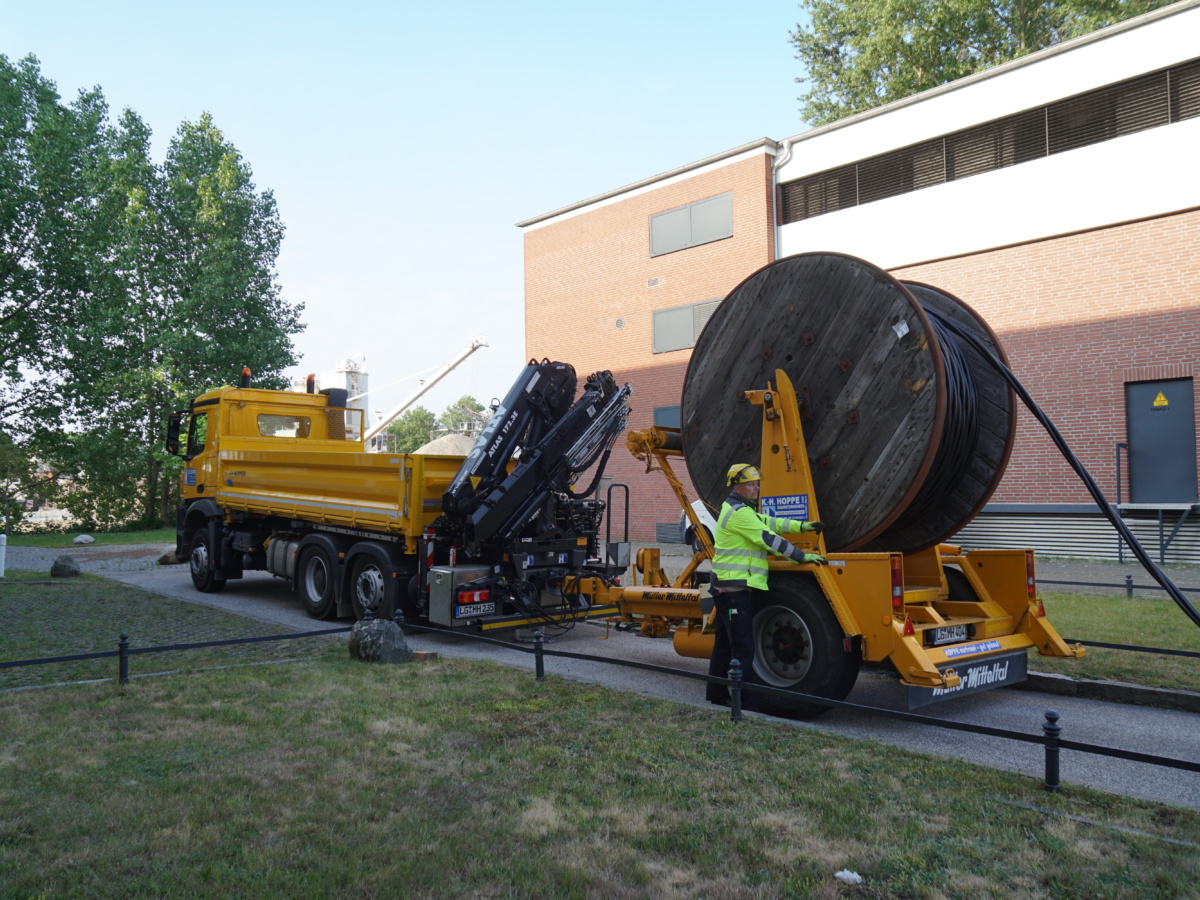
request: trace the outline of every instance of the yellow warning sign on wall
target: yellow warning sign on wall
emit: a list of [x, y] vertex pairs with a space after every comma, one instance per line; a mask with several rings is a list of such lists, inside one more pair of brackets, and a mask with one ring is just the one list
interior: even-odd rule
[[1164, 407], [1168, 407], [1169, 403], [1164, 393], [1160, 391], [1157, 395], [1153, 402], [1153, 406], [1156, 408]]

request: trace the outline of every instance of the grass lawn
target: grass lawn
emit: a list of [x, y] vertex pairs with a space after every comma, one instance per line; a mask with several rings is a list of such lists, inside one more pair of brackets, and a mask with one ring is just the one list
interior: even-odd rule
[[[201, 605], [176, 600], [96, 576], [87, 575], [45, 583], [45, 574], [10, 569], [0, 584], [0, 662], [116, 650], [120, 633], [128, 634], [133, 648], [279, 634], [289, 630]], [[318, 641], [296, 640], [239, 645], [130, 657], [132, 673], [142, 673], [268, 661], [312, 655], [321, 651]], [[117, 673], [117, 659], [108, 658], [40, 666], [0, 669], [0, 689], [112, 677]], [[313, 630], [339, 625], [313, 621]]]
[[[106, 533], [86, 532], [95, 538], [95, 544], [86, 546], [115, 545], [146, 543], [175, 544], [176, 534], [174, 527], [152, 530]], [[83, 531], [74, 531], [65, 533], [21, 534], [12, 534], [8, 536], [8, 545], [13, 547], [68, 548], [73, 547], [72, 540]]]
[[[1171, 600], [1041, 592], [1048, 618], [1063, 638], [1200, 652], [1200, 631]], [[1123, 681], [1154, 687], [1200, 691], [1200, 659], [1088, 647], [1088, 656], [1079, 661], [1042, 657], [1030, 652], [1029, 670], [1062, 674], [1077, 678]]]
[[[399, 666], [358, 664], [328, 645], [315, 661], [141, 679], [128, 685], [62, 687], [0, 695], [0, 895], [7, 897], [194, 897], [833, 898], [1195, 897], [1200, 883], [1200, 813], [1068, 787], [1058, 795], [1045, 795], [1037, 780], [757, 720], [734, 725], [719, 711], [678, 705], [551, 677], [540, 685], [526, 672], [454, 658]], [[844, 886], [833, 877], [843, 867], [863, 875], [863, 885]], [[1057, 813], [1096, 820], [1088, 825]]]

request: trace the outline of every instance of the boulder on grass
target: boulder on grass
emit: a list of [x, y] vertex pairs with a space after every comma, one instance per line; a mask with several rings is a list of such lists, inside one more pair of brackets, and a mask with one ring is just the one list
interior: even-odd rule
[[412, 653], [399, 626], [394, 621], [386, 620], [357, 621], [352, 628], [349, 640], [349, 651], [352, 658], [368, 662], [400, 663], [412, 660]]
[[81, 571], [78, 563], [70, 555], [61, 555], [55, 559], [50, 570], [51, 577], [75, 577], [79, 576]]
[[80, 534], [73, 539], [72, 543], [78, 545], [82, 545], [95, 543], [95, 538], [87, 534]]

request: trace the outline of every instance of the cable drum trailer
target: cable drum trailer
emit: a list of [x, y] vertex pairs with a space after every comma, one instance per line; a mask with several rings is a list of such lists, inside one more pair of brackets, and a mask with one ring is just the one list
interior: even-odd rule
[[[736, 461], [756, 465], [762, 474], [760, 508], [770, 514], [825, 522], [825, 533], [788, 536], [801, 548], [827, 556], [827, 567], [770, 558], [770, 593], [755, 600], [755, 672], [769, 686], [839, 700], [849, 694], [863, 661], [892, 663], [913, 707], [1025, 680], [1028, 648], [1048, 656], [1082, 658], [1084, 647], [1067, 645], [1051, 625], [1037, 593], [1032, 549], [970, 550], [948, 542], [985, 504], [1003, 475], [1015, 434], [1015, 397], [973, 343], [955, 338], [964, 331], [1003, 362], [998, 338], [967, 304], [933, 286], [900, 282], [860, 259], [826, 252], [787, 257], [758, 270], [732, 291], [710, 318], [695, 346], [684, 381], [680, 429], [656, 427], [629, 434], [629, 450], [669, 480], [707, 555], [712, 549], [670, 461], [681, 457], [701, 499], [715, 514], [728, 491], [722, 476]], [[648, 550], [640, 567], [653, 588], [627, 589], [617, 605], [651, 634], [673, 629], [676, 652], [699, 657], [711, 655], [713, 637], [694, 563], [670, 586]], [[825, 709], [811, 701], [760, 697], [763, 711], [806, 717]]]
[[[734, 461], [754, 464], [762, 473], [762, 507], [771, 514], [826, 522], [825, 533], [793, 535], [798, 546], [826, 555], [828, 567], [771, 558], [770, 592], [757, 599], [754, 670], [765, 684], [790, 692], [840, 700], [851, 691], [863, 661], [891, 663], [915, 706], [1024, 680], [1026, 652], [1081, 658], [1084, 648], [1067, 646], [1047, 620], [1036, 590], [1032, 550], [966, 550], [946, 542], [981, 509], [1003, 474], [1015, 432], [1013, 393], [983, 362], [982, 352], [1004, 356], [995, 335], [964, 303], [934, 287], [902, 282], [858, 259], [829, 253], [788, 257], [751, 274], [714, 312], [694, 348], [682, 392], [682, 429], [651, 428], [626, 434], [628, 450], [668, 477], [686, 514], [698, 524], [670, 460], [682, 458], [701, 499], [715, 511], [726, 493], [721, 476]], [[286, 580], [311, 616], [405, 617], [448, 629], [492, 633], [537, 625], [566, 627], [587, 618], [638, 626], [643, 634], [672, 637], [677, 654], [707, 659], [714, 643], [702, 549], [673, 581], [662, 570], [657, 548], [640, 549], [628, 583], [629, 543], [599, 537], [609, 503], [594, 496], [615, 441], [626, 428], [630, 390], [605, 370], [588, 376], [578, 397], [575, 370], [566, 363], [531, 360], [504, 396], [468, 456], [366, 453], [361, 411], [348, 408], [345, 390], [299, 393], [251, 388], [247, 372], [241, 385], [208, 392], [169, 419], [167, 450], [184, 458], [176, 550], [201, 592], [217, 591], [247, 570], [263, 570]], [[826, 707], [786, 694], [760, 698], [763, 711], [799, 717], [817, 715]]]

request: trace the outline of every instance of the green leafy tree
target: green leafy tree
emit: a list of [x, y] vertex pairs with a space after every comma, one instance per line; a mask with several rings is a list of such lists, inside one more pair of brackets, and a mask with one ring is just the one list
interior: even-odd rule
[[484, 412], [484, 406], [472, 396], [464, 395], [448, 406], [437, 421], [438, 430], [444, 433], [468, 433], [478, 432], [486, 422], [488, 417]]
[[941, 0], [801, 0], [801, 8], [809, 12], [809, 24], [797, 26], [790, 39], [807, 74], [796, 80], [810, 86], [801, 99], [802, 119], [814, 127], [862, 112], [1101, 28], [1167, 4], [1169, 0]]
[[37, 58], [30, 56], [15, 64], [0, 54], [0, 419], [13, 432], [27, 432], [30, 421], [53, 419], [57, 411], [43, 380], [55, 374], [55, 364], [64, 352], [64, 335], [80, 326], [75, 311], [88, 294], [86, 239], [97, 215], [91, 188], [96, 162], [101, 157], [102, 123], [107, 111], [99, 91], [82, 92], [74, 102], [64, 105], [53, 82], [42, 76]]
[[94, 333], [76, 332], [68, 342], [70, 375], [64, 386], [70, 412], [67, 432], [57, 436], [55, 458], [70, 472], [76, 487], [64, 500], [69, 511], [98, 528], [123, 523], [152, 528], [170, 520], [177, 496], [177, 460], [161, 450], [168, 415], [189, 397], [220, 384], [234, 383], [243, 365], [254, 370], [257, 385], [284, 387], [282, 370], [295, 362], [290, 336], [301, 329], [299, 309], [281, 299], [274, 268], [283, 232], [272, 194], [256, 192], [248, 165], [205, 114], [199, 122], [182, 124], [160, 168], [150, 162], [150, 129], [129, 110], [108, 133], [97, 185], [100, 216], [95, 240], [109, 248], [103, 262], [91, 273], [87, 317], [98, 326]]
[[397, 453], [411, 453], [431, 440], [437, 424], [437, 418], [433, 412], [422, 406], [417, 406], [408, 409], [389, 425], [385, 428], [385, 432], [397, 436]]

